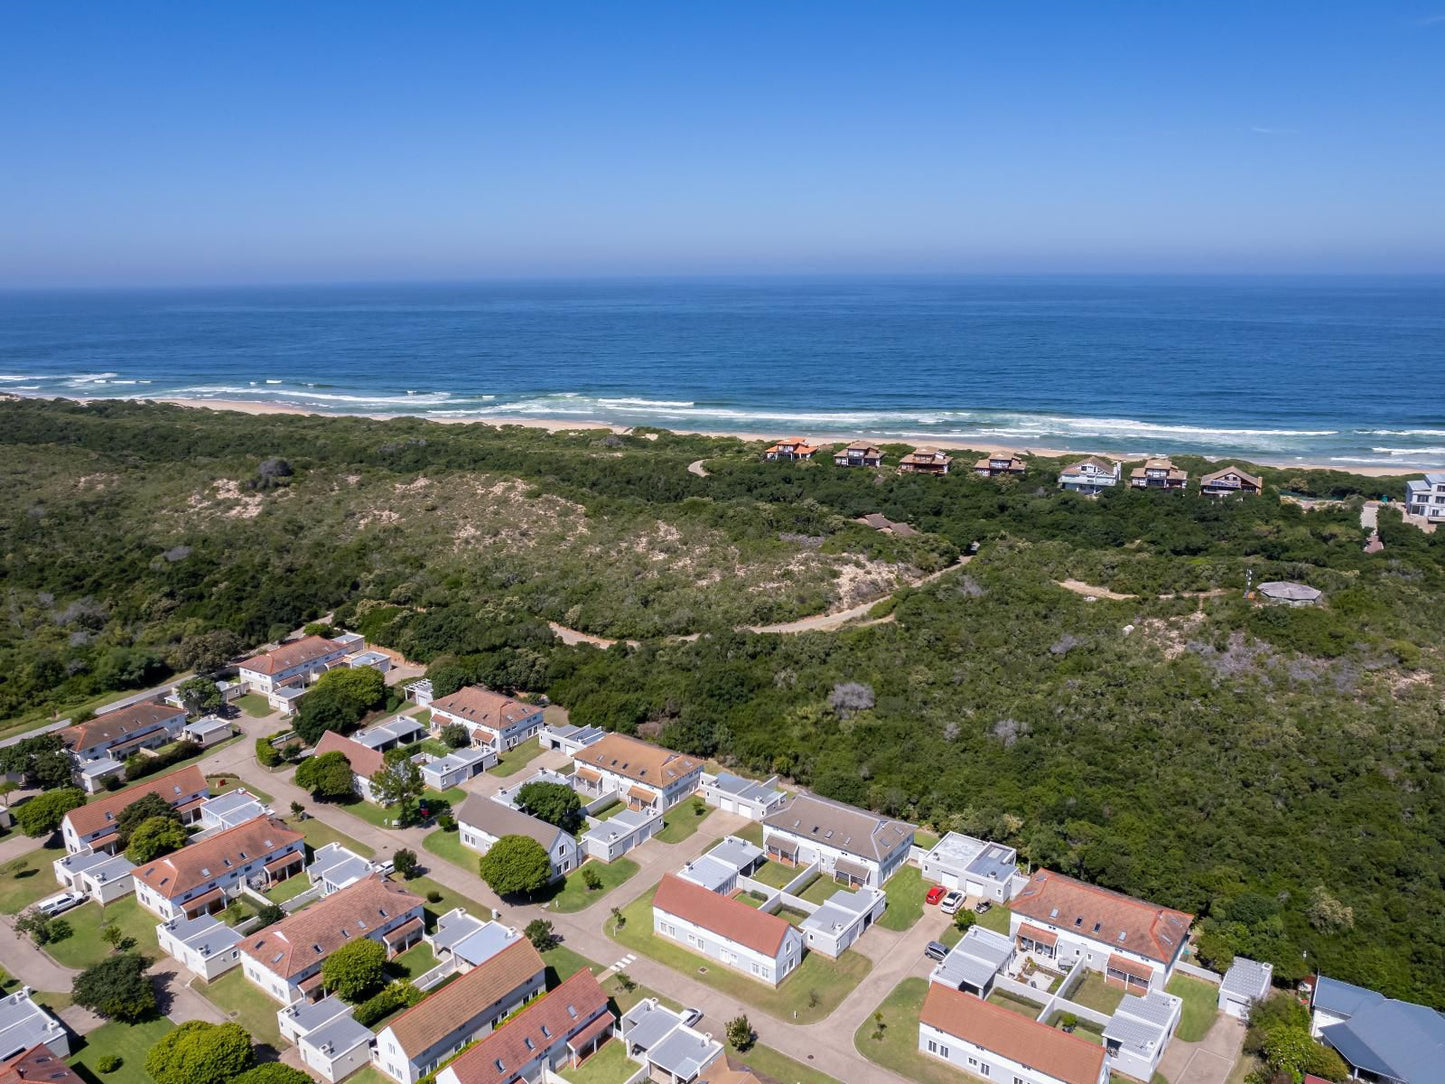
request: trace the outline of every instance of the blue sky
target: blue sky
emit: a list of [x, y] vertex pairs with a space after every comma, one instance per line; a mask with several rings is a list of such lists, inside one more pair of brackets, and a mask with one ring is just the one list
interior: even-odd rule
[[0, 286], [446, 279], [523, 276], [921, 272], [1445, 272], [1445, 3], [1381, 3], [665, 4], [126, 4], [9, 0], [0, 14]]

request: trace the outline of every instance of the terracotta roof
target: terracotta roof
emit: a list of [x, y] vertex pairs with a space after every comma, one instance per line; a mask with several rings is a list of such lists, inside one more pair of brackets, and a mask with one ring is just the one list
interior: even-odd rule
[[1108, 959], [1107, 964], [1108, 969], [1116, 970], [1148, 982], [1152, 976], [1154, 970], [1146, 964], [1131, 960], [1117, 954], [1111, 954]]
[[65, 1060], [42, 1043], [20, 1053], [0, 1064], [0, 1084], [83, 1084], [83, 1079], [66, 1065]]
[[121, 738], [132, 739], [153, 731], [163, 722], [186, 716], [184, 710], [152, 702], [143, 702], [100, 715], [86, 722], [65, 728], [61, 733], [62, 740], [70, 749], [82, 750]]
[[1113, 463], [1098, 457], [1088, 457], [1066, 467], [1062, 473], [1066, 474], [1078, 472], [1083, 466], [1092, 465], [1095, 469], [1111, 475], [1115, 467]]
[[402, 1050], [410, 1056], [420, 1055], [430, 1047], [538, 976], [545, 973], [545, 963], [529, 941], [521, 938], [395, 1018], [388, 1026]]
[[240, 946], [243, 952], [274, 973], [288, 978], [306, 971], [344, 944], [361, 937], [369, 936], [396, 918], [424, 904], [422, 899], [394, 883], [373, 874], [248, 937]]
[[315, 756], [331, 752], [340, 752], [346, 757], [354, 774], [369, 779], [385, 765], [385, 759], [383, 754], [334, 731], [326, 731], [315, 747]]
[[453, 715], [494, 731], [500, 731], [537, 713], [540, 708], [477, 686], [467, 686], [448, 696], [433, 701], [431, 709], [434, 714], [439, 711]]
[[951, 457], [932, 448], [922, 447], [903, 457], [900, 461], [900, 465], [935, 465], [951, 463]]
[[934, 983], [929, 987], [920, 1015], [920, 1022], [1070, 1084], [1098, 1084], [1104, 1064], [1106, 1050], [1102, 1047], [956, 989]]
[[305, 859], [303, 852], [293, 851], [264, 864], [268, 872], [275, 872], [296, 864], [304, 864]]
[[1014, 912], [1071, 933], [1167, 964], [1177, 955], [1194, 917], [1190, 914], [1158, 906], [1042, 869], [1034, 874], [1010, 906]]
[[689, 774], [701, 769], [702, 761], [622, 734], [608, 733], [598, 741], [577, 751], [573, 756], [575, 763], [615, 774], [658, 788], [665, 788]]
[[421, 918], [413, 918], [386, 932], [383, 936], [383, 941], [390, 947], [398, 942], [406, 940], [411, 934], [424, 929], [424, 924]]
[[1056, 945], [1058, 937], [1056, 933], [1049, 931], [1028, 923], [1022, 923], [1019, 928], [1017, 936], [1026, 937], [1036, 942], [1051, 946]]
[[194, 915], [199, 909], [209, 909], [209, 905], [217, 900], [224, 898], [224, 893], [221, 888], [216, 887], [186, 901], [180, 905], [188, 915]]
[[577, 777], [593, 782], [598, 782], [602, 779], [600, 773], [585, 767], [578, 767], [575, 772]]
[[653, 898], [654, 907], [770, 957], [776, 956], [791, 926], [787, 921], [667, 873], [661, 880]]
[[766, 817], [763, 823], [768, 828], [843, 851], [858, 857], [879, 861], [891, 854], [914, 834], [914, 825], [894, 820], [855, 807], [807, 794], [798, 794], [786, 807]]
[[173, 899], [253, 861], [268, 861], [273, 852], [290, 844], [301, 842], [304, 837], [274, 817], [259, 816], [204, 840], [188, 845], [135, 871], [134, 876], [168, 899]]
[[850, 451], [860, 451], [873, 454], [881, 454], [880, 449], [866, 441], [854, 441], [849, 444], [845, 450]]
[[614, 1018], [609, 1014], [604, 1014], [593, 1021], [581, 1030], [567, 1039], [567, 1046], [575, 1052], [580, 1052], [611, 1028], [615, 1022]]
[[1232, 474], [1255, 488], [1262, 488], [1262, 480], [1259, 476], [1255, 476], [1235, 466], [1231, 465], [1218, 470], [1201, 476], [1201, 484], [1206, 485]]
[[98, 832], [114, 823], [115, 817], [128, 806], [148, 794], [157, 794], [174, 806], [179, 804], [182, 799], [198, 793], [208, 793], [208, 786], [201, 768], [194, 764], [140, 783], [121, 792], [97, 800], [69, 812], [66, 817], [74, 830], [82, 837]]
[[629, 788], [628, 793], [629, 797], [643, 803], [650, 804], [655, 804], [658, 796], [655, 792], [639, 786], [634, 786]]
[[545, 1052], [586, 1028], [598, 1014], [608, 1012], [608, 999], [589, 969], [583, 968], [477, 1043], [451, 1063], [439, 1076], [451, 1073], [462, 1084], [509, 1084], [520, 1079], [520, 1069], [534, 1061]]
[[276, 650], [251, 657], [238, 664], [238, 669], [269, 675], [331, 655], [344, 652], [345, 646], [323, 637], [314, 635], [280, 646]]

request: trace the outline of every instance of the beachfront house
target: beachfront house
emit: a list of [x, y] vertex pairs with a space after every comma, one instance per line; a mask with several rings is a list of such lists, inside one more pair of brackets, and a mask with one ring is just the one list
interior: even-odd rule
[[633, 810], [667, 810], [695, 791], [700, 783], [703, 769], [703, 761], [622, 734], [610, 733], [599, 740], [573, 753], [575, 786], [585, 803], [613, 793]]
[[1209, 496], [1250, 495], [1261, 494], [1263, 485], [1262, 479], [1235, 466], [1231, 465], [1201, 476], [1200, 493]]
[[653, 896], [654, 933], [723, 966], [775, 987], [803, 961], [804, 938], [797, 928], [782, 918], [763, 912], [740, 901], [669, 873], [664, 876]]
[[274, 817], [258, 817], [135, 868], [133, 875], [138, 903], [164, 920], [221, 911], [247, 882], [264, 888], [301, 871], [304, 861], [304, 837]]
[[1109, 1077], [1104, 1047], [943, 984], [931, 983], [925, 997], [919, 1020], [918, 1048], [922, 1055], [945, 1063], [973, 1077], [1015, 1084], [1105, 1084]]
[[974, 465], [974, 473], [984, 477], [1022, 476], [1027, 469], [1021, 457], [1011, 451], [1001, 451], [980, 458]]
[[1406, 482], [1406, 508], [1409, 515], [1422, 517], [1428, 522], [1436, 522], [1445, 521], [1445, 472], [1433, 472], [1425, 475], [1424, 479], [1412, 479]]
[[768, 858], [786, 865], [803, 866], [817, 862], [822, 873], [848, 886], [866, 885], [879, 888], [906, 863], [913, 843], [915, 826], [810, 794], [799, 794], [787, 805], [764, 819], [764, 847]]
[[1141, 466], [1132, 469], [1130, 475], [1130, 486], [1138, 488], [1182, 489], [1187, 485], [1188, 473], [1174, 466], [1168, 457], [1151, 457]]
[[1086, 496], [1096, 496], [1104, 490], [1113, 488], [1118, 484], [1121, 474], [1121, 464], [1096, 457], [1088, 457], [1064, 468], [1059, 477], [1059, 487], [1065, 491], [1076, 492]]
[[200, 807], [209, 796], [209, 786], [200, 766], [190, 765], [170, 773], [137, 783], [124, 791], [95, 800], [66, 814], [61, 823], [62, 837], [68, 852], [74, 855], [86, 850], [101, 851], [115, 851], [117, 835], [116, 819], [125, 808], [146, 795], [153, 794], [161, 796], [176, 809], [183, 823], [190, 823], [198, 817]]
[[783, 461], [810, 460], [819, 449], [817, 446], [809, 445], [804, 438], [792, 437], [779, 440], [764, 451], [764, 459], [768, 461]]
[[836, 465], [844, 467], [867, 467], [876, 468], [881, 466], [883, 456], [880, 449], [865, 441], [856, 441], [835, 452], [833, 458]]
[[1103, 973], [1106, 982], [1134, 995], [1164, 987], [1180, 958], [1194, 915], [1148, 903], [1040, 868], [1032, 875], [1010, 904], [1010, 933], [1021, 951], [1034, 953], [1054, 966], [1067, 963]]
[[943, 451], [929, 447], [919, 447], [901, 459], [898, 470], [902, 474], [948, 475], [952, 458]]
[[547, 852], [551, 861], [553, 879], [559, 879], [578, 866], [580, 860], [577, 840], [571, 833], [549, 823], [528, 815], [492, 798], [474, 794], [469, 796], [455, 812], [461, 844], [480, 854], [486, 854], [500, 838], [515, 835], [529, 837], [536, 840]]
[[268, 697], [278, 688], [302, 689], [335, 665], [342, 663], [351, 648], [349, 643], [313, 635], [280, 646], [274, 650], [253, 656], [238, 664], [238, 679], [249, 691]]
[[435, 699], [431, 702], [431, 729], [438, 735], [447, 724], [458, 723], [466, 727], [475, 746], [488, 746], [501, 753], [538, 734], [543, 725], [544, 708], [525, 703], [478, 686], [467, 686], [447, 696]]

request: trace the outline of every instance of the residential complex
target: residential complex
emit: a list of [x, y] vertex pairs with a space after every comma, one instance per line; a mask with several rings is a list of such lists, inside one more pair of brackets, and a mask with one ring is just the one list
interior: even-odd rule
[[554, 878], [559, 878], [576, 868], [580, 860], [577, 842], [573, 834], [493, 799], [474, 794], [468, 797], [455, 812], [462, 844], [480, 854], [486, 854], [498, 840], [506, 836], [525, 836], [536, 840], [549, 854]]
[[448, 724], [457, 723], [465, 726], [471, 736], [473, 745], [490, 747], [499, 754], [538, 734], [543, 724], [544, 708], [522, 702], [478, 686], [467, 686], [450, 695], [431, 700], [431, 728], [437, 733]]
[[272, 884], [300, 872], [304, 862], [304, 837], [276, 818], [264, 815], [137, 867], [133, 875], [138, 903], [164, 920], [220, 911], [240, 892], [243, 883]]
[[1105, 1048], [969, 994], [938, 984], [930, 984], [920, 1015], [918, 1049], [929, 1057], [948, 1063], [972, 1076], [1017, 1084], [1104, 1084], [1109, 1079]]
[[238, 679], [249, 691], [268, 696], [281, 687], [303, 688], [329, 669], [343, 661], [353, 645], [319, 636], [308, 636], [247, 659], [238, 664]]
[[764, 819], [764, 847], [770, 860], [801, 866], [817, 862], [823, 872], [844, 884], [880, 887], [907, 861], [913, 842], [915, 826], [812, 795], [799, 793], [788, 805]]
[[619, 733], [610, 733], [574, 753], [576, 787], [586, 800], [614, 794], [632, 809], [666, 810], [694, 792], [701, 781], [703, 761]]
[[61, 825], [62, 836], [67, 850], [73, 854], [88, 848], [95, 851], [115, 849], [116, 819], [125, 808], [148, 794], [159, 795], [177, 809], [183, 822], [187, 823], [199, 817], [199, 808], [209, 796], [209, 786], [201, 769], [194, 765], [140, 782], [121, 792], [92, 801], [66, 814]]
[[718, 963], [770, 985], [777, 985], [801, 962], [805, 945], [800, 931], [785, 920], [672, 874], [665, 874], [653, 897], [654, 932]]

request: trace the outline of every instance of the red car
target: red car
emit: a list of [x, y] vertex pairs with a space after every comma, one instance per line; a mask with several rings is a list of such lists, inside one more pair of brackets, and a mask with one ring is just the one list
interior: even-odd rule
[[928, 892], [926, 896], [926, 903], [930, 905], [937, 905], [944, 896], [947, 890], [942, 885], [934, 885]]

